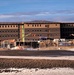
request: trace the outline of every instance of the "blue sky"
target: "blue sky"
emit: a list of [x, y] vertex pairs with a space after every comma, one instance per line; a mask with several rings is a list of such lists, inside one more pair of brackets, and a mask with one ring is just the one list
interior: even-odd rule
[[39, 20], [45, 20], [52, 21], [67, 22], [74, 22], [74, 0], [0, 0], [0, 22], [10, 22], [8, 21], [13, 22], [11, 21], [15, 22], [19, 21], [20, 22], [26, 21]]

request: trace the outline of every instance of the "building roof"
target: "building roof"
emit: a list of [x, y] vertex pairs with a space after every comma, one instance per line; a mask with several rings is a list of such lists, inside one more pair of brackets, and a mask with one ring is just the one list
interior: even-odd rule
[[5, 25], [12, 24], [24, 24], [21, 22], [0, 22], [0, 24], [7, 24]]
[[35, 21], [30, 21], [25, 23], [39, 23], [44, 24], [47, 23], [45, 24], [54, 23], [61, 23], [59, 22], [55, 22], [43, 20], [33, 20]]
[[62, 23], [67, 24], [74, 24], [74, 22], [56, 22], [44, 20], [35, 20], [33, 21], [21, 22], [0, 22], [1, 26], [3, 23], [3, 25], [7, 24], [5, 25], [17, 24], [55, 24], [53, 23], [58, 24], [64, 24]]

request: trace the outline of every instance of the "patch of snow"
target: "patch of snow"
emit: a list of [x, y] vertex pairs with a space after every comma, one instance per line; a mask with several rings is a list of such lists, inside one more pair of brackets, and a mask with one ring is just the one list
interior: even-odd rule
[[58, 60], [74, 60], [74, 56], [61, 56], [57, 57], [51, 56], [0, 56], [0, 58], [8, 58], [21, 59], [50, 59], [53, 60], [51, 59]]
[[[41, 69], [35, 68], [31, 69], [21, 68], [20, 70], [22, 71], [14, 72], [6, 72], [0, 73], [0, 75], [74, 75], [74, 69], [70, 68], [57, 68], [45, 69]], [[18, 68], [18, 70], [19, 70], [19, 69]]]
[[68, 50], [73, 51], [74, 51], [74, 48]]
[[39, 50], [36, 48], [26, 48], [23, 50], [28, 50], [32, 51], [35, 50]]

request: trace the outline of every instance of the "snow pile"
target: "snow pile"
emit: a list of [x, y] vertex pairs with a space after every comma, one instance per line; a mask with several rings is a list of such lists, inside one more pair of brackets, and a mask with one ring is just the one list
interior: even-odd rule
[[0, 58], [8, 58], [21, 59], [49, 59], [53, 60], [51, 59], [58, 60], [74, 60], [74, 56], [62, 56], [56, 57], [50, 56], [52, 57], [46, 56], [0, 56]]
[[[36, 69], [25, 69], [25, 68], [18, 69], [19, 71], [18, 72], [2, 72], [2, 73], [0, 73], [0, 75], [74, 75], [74, 69], [71, 68], [51, 68], [51, 69], [38, 69], [37, 67]], [[16, 70], [17, 70], [17, 69]]]
[[68, 50], [73, 51], [74, 51], [74, 48]]

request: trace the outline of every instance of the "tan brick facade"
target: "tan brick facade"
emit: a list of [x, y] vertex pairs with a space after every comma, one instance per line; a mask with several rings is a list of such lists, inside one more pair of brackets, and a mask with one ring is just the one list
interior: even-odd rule
[[24, 24], [25, 30], [25, 35], [29, 34], [30, 33], [32, 34], [30, 35], [26, 37], [25, 36], [26, 41], [37, 41], [41, 39], [41, 37], [42, 37], [46, 38], [44, 37], [50, 38], [54, 38], [59, 39], [60, 37], [60, 24], [56, 23], [26, 23]]
[[18, 39], [18, 24], [14, 23], [16, 24], [12, 23], [4, 23], [0, 24], [0, 40], [5, 40], [14, 39]]
[[[21, 23], [17, 23], [19, 22], [15, 23], [14, 22], [12, 23], [0, 23], [0, 40], [11, 39], [17, 39], [15, 40], [19, 39], [22, 43], [24, 39], [24, 43], [26, 40], [26, 42], [33, 41], [39, 41], [43, 36], [44, 38], [47, 37], [47, 38], [60, 39], [61, 38], [61, 34], [63, 35], [64, 35], [65, 38], [64, 32], [62, 34], [61, 32], [63, 29], [63, 32], [65, 28], [66, 29], [69, 30], [70, 28], [70, 34], [74, 32], [73, 26], [74, 28], [74, 23], [68, 24], [70, 23], [65, 24], [67, 23], [55, 23], [57, 22], [53, 23], [55, 22], [50, 23], [49, 21], [49, 23], [43, 22], [44, 23], [38, 22], [30, 22], [32, 23], [29, 22], [25, 23], [27, 22]], [[67, 35], [67, 32], [66, 33]]]

